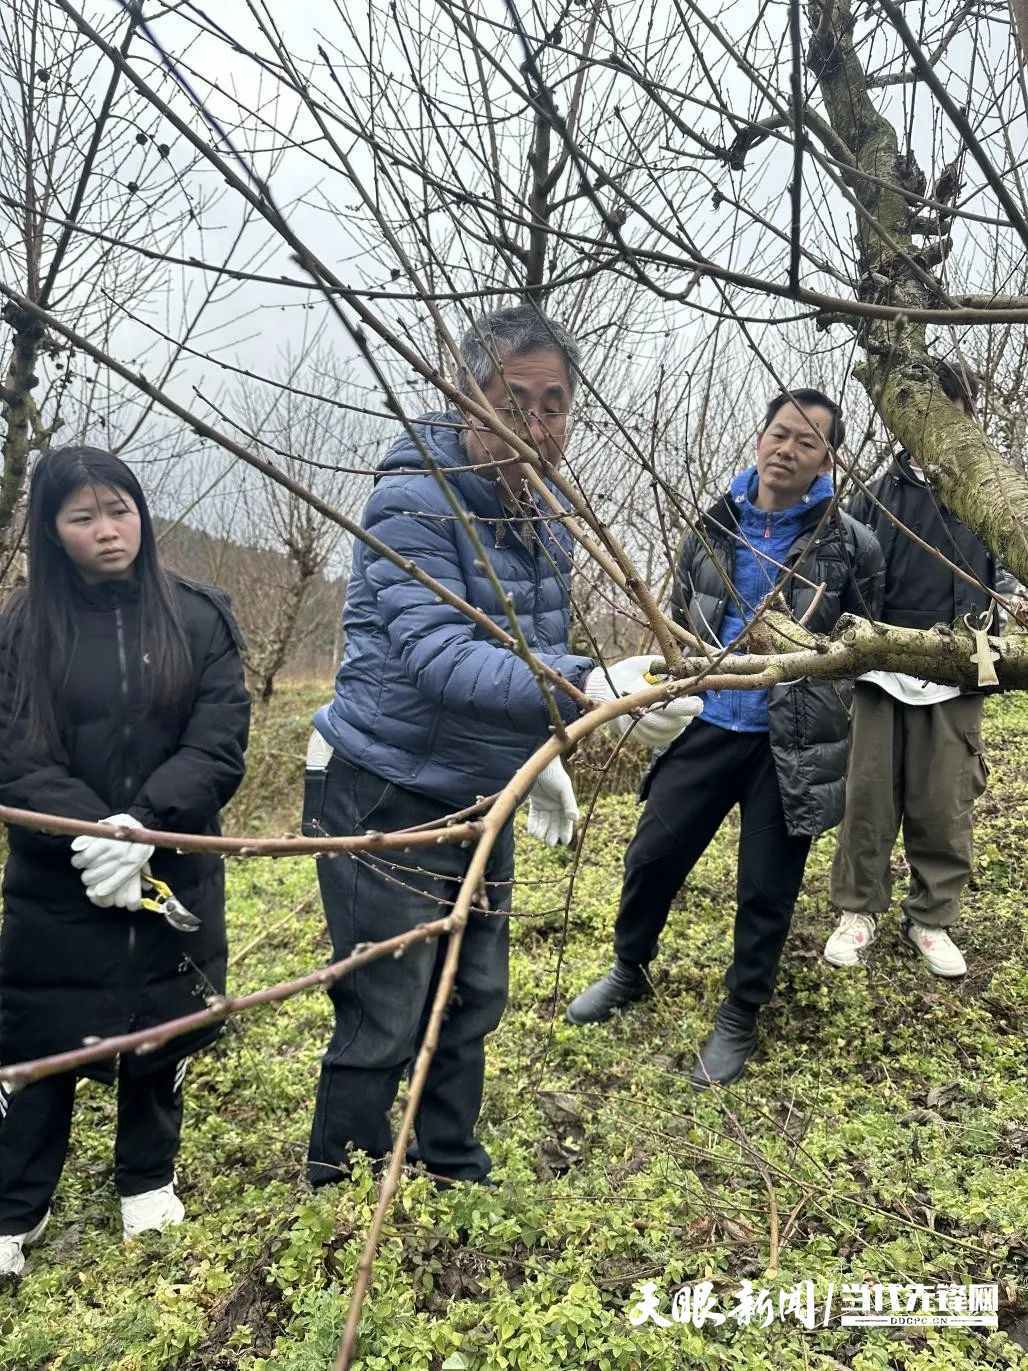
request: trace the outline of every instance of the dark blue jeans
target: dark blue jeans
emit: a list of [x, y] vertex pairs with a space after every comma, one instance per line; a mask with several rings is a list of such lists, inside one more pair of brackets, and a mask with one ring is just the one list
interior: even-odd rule
[[[331, 986], [336, 1026], [322, 1064], [308, 1156], [310, 1182], [316, 1186], [340, 1180], [346, 1174], [348, 1149], [357, 1147], [377, 1159], [391, 1151], [392, 1135], [388, 1116], [402, 1078], [418, 1051], [427, 1025], [448, 941], [444, 938], [411, 946], [401, 958], [382, 957]], [[508, 979], [508, 919], [513, 871], [513, 829], [508, 823], [492, 851], [485, 876], [490, 911], [472, 910], [464, 933], [456, 979], [415, 1122], [417, 1144], [408, 1155], [422, 1160], [429, 1171], [453, 1179], [482, 1180], [490, 1170], [490, 1158], [473, 1136], [482, 1101], [486, 1035], [498, 1026], [506, 1002]], [[386, 940], [450, 912], [473, 849], [449, 843], [376, 854], [360, 853], [318, 859], [319, 882], [335, 960], [347, 956], [358, 943]], [[333, 755], [325, 771], [306, 773], [303, 832], [321, 836], [343, 836], [417, 826], [443, 817], [453, 806], [386, 781]]]

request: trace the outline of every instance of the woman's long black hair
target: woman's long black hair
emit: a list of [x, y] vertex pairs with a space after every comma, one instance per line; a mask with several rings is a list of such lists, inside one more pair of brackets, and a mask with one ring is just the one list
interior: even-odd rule
[[177, 712], [183, 709], [192, 676], [190, 654], [169, 578], [161, 565], [148, 506], [136, 476], [126, 464], [108, 451], [82, 446], [49, 450], [37, 460], [31, 479], [27, 525], [29, 570], [27, 587], [14, 596], [7, 610], [3, 645], [14, 680], [12, 716], [27, 726], [30, 740], [60, 748], [58, 709], [75, 641], [75, 586], [80, 577], [56, 534], [56, 516], [67, 498], [82, 487], [113, 488], [130, 496], [140, 514], [140, 547], [133, 569], [140, 596], [141, 650], [147, 657], [146, 685], [149, 706]]

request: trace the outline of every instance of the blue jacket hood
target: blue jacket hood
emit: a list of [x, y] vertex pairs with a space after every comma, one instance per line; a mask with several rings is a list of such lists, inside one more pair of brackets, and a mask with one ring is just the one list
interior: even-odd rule
[[[732, 641], [750, 619], [778, 576], [775, 564], [782, 564], [811, 514], [833, 494], [833, 482], [828, 474], [816, 476], [803, 499], [783, 510], [765, 511], [754, 505], [758, 487], [757, 467], [752, 466], [736, 475], [729, 492], [742, 536], [734, 554], [733, 584], [742, 607], [733, 601], [726, 610], [720, 629], [721, 642]], [[768, 693], [764, 691], [725, 691], [707, 693], [704, 697], [704, 722], [734, 731], [761, 732], [768, 729]]]
[[410, 422], [418, 443], [405, 428], [399, 432], [391, 447], [377, 467], [376, 486], [383, 477], [410, 473], [412, 478], [418, 473], [431, 474], [433, 466], [447, 473], [448, 478], [460, 492], [463, 501], [474, 513], [495, 515], [503, 511], [496, 483], [479, 471], [470, 469], [461, 439], [465, 420], [455, 411], [441, 411], [427, 414]]
[[[415, 442], [409, 432], [403, 429], [377, 468], [376, 484], [385, 476], [410, 473], [412, 479], [418, 473], [432, 474], [432, 464], [441, 471], [445, 471], [452, 486], [459, 492], [462, 503], [473, 513], [483, 518], [509, 519], [509, 509], [504, 506], [496, 481], [486, 473], [482, 466], [472, 466], [460, 438], [467, 423], [457, 411], [441, 411], [427, 414], [410, 422], [420, 443]], [[553, 492], [556, 488], [547, 483]]]
[[[465, 456], [460, 441], [463, 421], [456, 412], [439, 411], [427, 414], [408, 422], [433, 461], [441, 467], [457, 467], [465, 464]], [[392, 472], [420, 469], [428, 469], [428, 463], [407, 429], [403, 428], [396, 434], [396, 439], [376, 468], [380, 476]]]
[[[752, 507], [763, 518], [766, 512], [758, 510], [754, 503], [758, 488], [758, 471], [755, 464], [737, 474], [730, 485], [730, 496], [737, 505]], [[831, 498], [834, 493], [834, 486], [830, 472], [816, 476], [805, 495], [794, 505], [785, 510], [775, 512], [776, 517], [796, 511], [806, 511], [823, 501]]]

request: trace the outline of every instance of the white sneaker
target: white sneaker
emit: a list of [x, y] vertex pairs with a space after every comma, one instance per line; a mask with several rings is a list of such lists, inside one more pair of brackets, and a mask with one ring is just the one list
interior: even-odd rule
[[837, 926], [826, 943], [823, 955], [826, 962], [838, 967], [849, 967], [859, 964], [863, 953], [875, 938], [877, 933], [876, 919], [870, 914], [855, 912], [843, 912]]
[[967, 968], [964, 956], [952, 941], [945, 928], [926, 926], [905, 917], [901, 923], [901, 932], [916, 948], [934, 974], [946, 977], [956, 977], [966, 974]]
[[185, 1216], [184, 1206], [174, 1191], [174, 1182], [169, 1182], [163, 1187], [131, 1197], [122, 1197], [121, 1206], [123, 1225], [123, 1240], [127, 1243], [145, 1231], [161, 1231], [168, 1227], [180, 1224]]
[[50, 1220], [50, 1209], [33, 1229], [23, 1234], [0, 1236], [0, 1277], [16, 1277], [21, 1275], [25, 1265], [23, 1249], [39, 1241]]

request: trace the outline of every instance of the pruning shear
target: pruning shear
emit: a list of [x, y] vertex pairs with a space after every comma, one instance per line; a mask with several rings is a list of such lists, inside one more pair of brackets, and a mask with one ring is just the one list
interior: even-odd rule
[[169, 885], [153, 876], [145, 867], [142, 873], [142, 881], [144, 896], [141, 901], [141, 907], [155, 913], [159, 913], [172, 928], [179, 932], [186, 933], [196, 932], [201, 926], [200, 918], [187, 909], [174, 895]]

